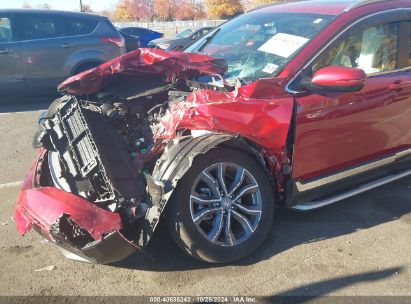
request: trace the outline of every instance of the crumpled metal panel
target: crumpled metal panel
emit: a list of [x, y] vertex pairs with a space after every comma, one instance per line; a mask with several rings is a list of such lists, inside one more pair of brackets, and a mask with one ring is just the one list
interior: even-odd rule
[[264, 99], [286, 97], [290, 94], [286, 92], [285, 87], [287, 83], [287, 79], [280, 77], [274, 77], [272, 78], [265, 78], [257, 80], [247, 85], [241, 86], [239, 89], [239, 94], [245, 98], [262, 98]]
[[259, 145], [269, 151], [280, 151], [285, 145], [293, 109], [293, 99], [289, 97], [275, 98], [251, 98], [241, 95], [241, 92], [237, 91], [227, 93], [208, 90], [194, 91], [188, 96], [187, 100], [172, 104], [169, 109], [161, 119], [154, 129], [154, 136], [155, 140], [162, 139], [166, 140], [174, 138], [178, 129], [186, 128], [192, 130], [206, 130], [241, 135]]
[[[179, 52], [175, 51], [165, 51], [158, 49], [148, 49], [142, 48], [118, 57], [95, 68], [70, 77], [58, 86], [58, 90], [65, 93], [82, 96], [96, 93], [109, 84], [120, 74], [130, 74], [143, 73], [154, 74], [163, 76], [165, 81], [170, 83], [176, 79], [192, 77], [203, 75], [225, 74], [227, 67], [225, 61], [204, 55]], [[131, 87], [134, 84], [130, 83]]]

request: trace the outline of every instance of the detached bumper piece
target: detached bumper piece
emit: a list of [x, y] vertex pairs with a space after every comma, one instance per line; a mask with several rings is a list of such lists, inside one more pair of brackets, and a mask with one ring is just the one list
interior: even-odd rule
[[122, 226], [120, 215], [100, 208], [78, 196], [55, 188], [47, 187], [34, 189], [22, 190], [19, 195], [14, 215], [18, 231], [23, 235], [32, 228], [59, 246], [66, 257], [72, 259], [89, 262], [106, 264], [121, 260], [138, 250], [137, 246], [127, 240], [121, 233]]

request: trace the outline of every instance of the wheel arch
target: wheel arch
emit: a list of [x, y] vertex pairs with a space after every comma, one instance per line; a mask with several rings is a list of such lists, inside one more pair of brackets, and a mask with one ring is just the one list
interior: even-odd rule
[[186, 136], [173, 139], [166, 146], [162, 155], [157, 161], [152, 174], [146, 176], [148, 193], [151, 198], [152, 205], [148, 210], [145, 216], [145, 223], [142, 229], [142, 236], [140, 245], [144, 246], [148, 242], [155, 230], [162, 214], [171, 198], [173, 193], [182, 177], [186, 174], [196, 157], [207, 152], [216, 147], [226, 147], [238, 149], [250, 155], [257, 160], [268, 179], [274, 192], [275, 190], [273, 177], [270, 175], [263, 157], [259, 152], [257, 146], [254, 147], [251, 143], [241, 137], [230, 134], [213, 133], [197, 137]]
[[234, 149], [238, 149], [248, 154], [257, 160], [266, 173], [268, 178], [272, 179], [267, 168], [267, 165], [263, 157], [258, 150], [258, 147], [249, 142], [245, 139], [235, 135], [214, 133], [196, 137], [189, 136], [177, 138], [169, 142], [165, 149], [163, 154], [157, 162], [153, 171], [153, 175], [154, 179], [163, 181], [165, 192], [173, 191], [177, 186], [178, 181], [182, 178], [189, 169], [197, 156], [206, 153], [212, 149], [218, 147], [224, 147]]
[[86, 59], [79, 62], [74, 66], [72, 68], [70, 71], [70, 76], [76, 75], [77, 74], [79, 69], [84, 66], [87, 65], [93, 65], [97, 66], [105, 62], [98, 59], [92, 58], [94, 59]]

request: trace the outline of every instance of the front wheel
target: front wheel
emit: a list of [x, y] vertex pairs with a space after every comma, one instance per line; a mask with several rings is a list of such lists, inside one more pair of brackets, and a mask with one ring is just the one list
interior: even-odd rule
[[173, 238], [179, 246], [192, 257], [212, 263], [227, 263], [245, 257], [253, 251], [263, 242], [269, 231], [272, 223], [274, 210], [274, 199], [272, 186], [262, 166], [252, 157], [244, 152], [227, 148], [216, 148], [195, 158], [192, 165], [184, 177], [180, 180], [167, 209], [166, 218], [169, 229]]

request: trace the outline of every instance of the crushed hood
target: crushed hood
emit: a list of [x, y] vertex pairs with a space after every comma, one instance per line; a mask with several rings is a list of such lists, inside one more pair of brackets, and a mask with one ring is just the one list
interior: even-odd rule
[[227, 70], [227, 66], [224, 60], [214, 58], [209, 56], [198, 54], [173, 51], [166, 51], [158, 49], [150, 49], [142, 48], [118, 57], [95, 68], [70, 77], [58, 86], [58, 91], [62, 93], [77, 95], [82, 96], [96, 93], [116, 79], [120, 74], [125, 75], [132, 75], [144, 73], [164, 76], [164, 80], [169, 83], [182, 78], [197, 77], [201, 75], [207, 75], [224, 74]]

